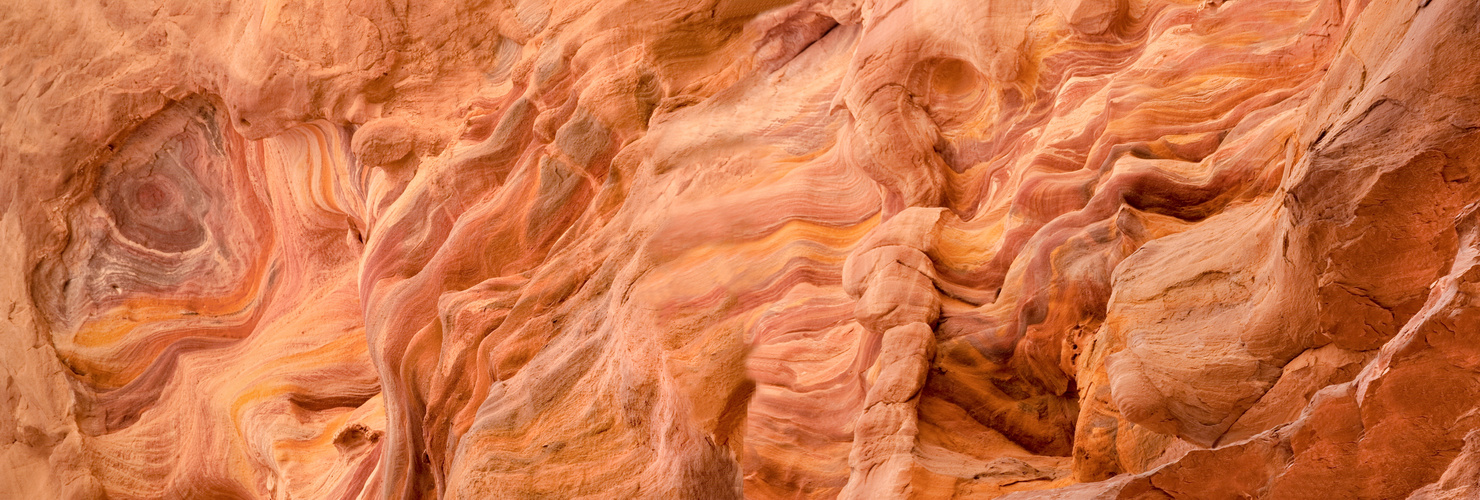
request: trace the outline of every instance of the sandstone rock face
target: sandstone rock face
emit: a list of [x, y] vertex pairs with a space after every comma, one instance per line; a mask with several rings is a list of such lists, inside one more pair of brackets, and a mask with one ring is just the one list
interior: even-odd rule
[[0, 10], [0, 328], [0, 498], [1095, 498], [1475, 498], [1480, 489], [1480, 5], [1470, 0], [503, 0], [495, 1], [14, 0]]

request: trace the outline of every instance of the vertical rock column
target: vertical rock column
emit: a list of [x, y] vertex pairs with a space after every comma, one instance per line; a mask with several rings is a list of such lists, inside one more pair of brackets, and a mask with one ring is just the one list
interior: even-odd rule
[[875, 357], [865, 379], [868, 389], [864, 411], [854, 422], [854, 441], [850, 456], [851, 477], [839, 498], [904, 498], [909, 496], [914, 462], [913, 450], [917, 434], [917, 402], [937, 346], [932, 326], [939, 316], [940, 300], [935, 287], [935, 268], [926, 253], [941, 215], [942, 209], [908, 209], [885, 222], [860, 244], [849, 257], [844, 266], [844, 286], [849, 294], [859, 299], [855, 311], [857, 319], [869, 332], [862, 355]]

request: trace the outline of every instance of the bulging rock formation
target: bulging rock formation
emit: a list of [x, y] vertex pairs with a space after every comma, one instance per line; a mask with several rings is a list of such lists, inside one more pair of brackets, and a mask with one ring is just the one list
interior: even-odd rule
[[1480, 5], [1470, 0], [532, 0], [389, 2], [364, 0], [13, 0], [0, 14], [0, 377], [0, 498], [570, 498], [1459, 499], [1480, 497]]

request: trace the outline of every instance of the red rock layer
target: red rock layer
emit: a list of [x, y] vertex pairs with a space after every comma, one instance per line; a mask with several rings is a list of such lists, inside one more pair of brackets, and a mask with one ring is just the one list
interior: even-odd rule
[[865, 0], [266, 2], [220, 0], [105, 3], [17, 1], [0, 10], [0, 170], [1, 296], [9, 306], [0, 326], [0, 495], [9, 498], [1407, 498], [1467, 498], [1480, 494], [1480, 344], [1472, 296], [1480, 296], [1480, 182], [1480, 6], [1468, 0]]

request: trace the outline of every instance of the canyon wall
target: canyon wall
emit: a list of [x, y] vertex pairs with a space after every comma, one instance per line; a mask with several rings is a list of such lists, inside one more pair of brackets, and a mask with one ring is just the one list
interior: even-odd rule
[[0, 12], [0, 498], [575, 498], [1456, 499], [1480, 496], [1480, 3], [1461, 0], [15, 0]]

